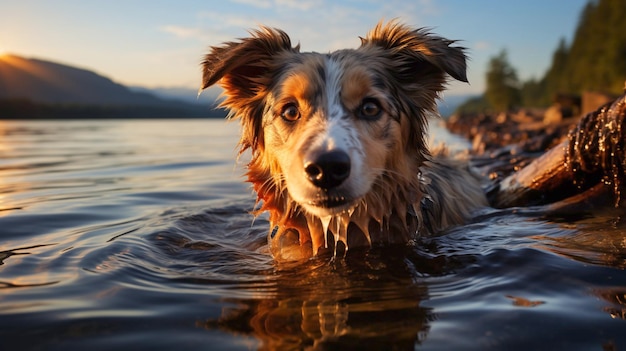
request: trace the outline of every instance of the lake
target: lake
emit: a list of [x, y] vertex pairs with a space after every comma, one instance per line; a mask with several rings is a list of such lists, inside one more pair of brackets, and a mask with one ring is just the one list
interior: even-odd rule
[[[546, 216], [539, 208], [483, 209], [466, 225], [449, 229], [439, 237], [417, 239], [414, 245], [353, 252], [332, 262], [327, 256], [296, 264], [275, 264], [266, 249], [267, 217], [252, 218], [255, 197], [243, 176], [245, 160], [237, 160], [238, 125], [220, 120], [144, 120], [0, 121], [0, 350], [347, 350], [626, 350], [626, 228], [622, 211], [607, 207], [560, 218]], [[435, 139], [462, 146], [464, 142], [433, 126]]]

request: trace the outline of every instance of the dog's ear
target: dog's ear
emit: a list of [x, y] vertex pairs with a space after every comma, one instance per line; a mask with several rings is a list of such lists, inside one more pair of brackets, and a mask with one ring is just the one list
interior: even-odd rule
[[389, 75], [389, 81], [400, 94], [405, 96], [398, 99], [402, 109], [408, 116], [409, 127], [403, 129], [405, 134], [406, 146], [409, 150], [417, 150], [423, 159], [428, 152], [425, 139], [426, 111], [437, 113], [436, 101], [440, 93], [445, 87], [448, 75], [460, 81], [467, 82], [466, 71], [466, 59], [463, 48], [451, 45], [455, 42], [430, 34], [426, 29], [414, 29], [393, 21], [386, 24], [380, 23], [362, 39], [362, 44], [359, 50], [370, 51], [384, 59], [384, 74]]
[[396, 62], [400, 62], [400, 68], [408, 74], [413, 73], [418, 74], [426, 62], [439, 70], [442, 74], [446, 73], [459, 81], [467, 82], [466, 71], [466, 56], [462, 47], [451, 46], [455, 41], [436, 36], [429, 33], [427, 29], [421, 28], [416, 30], [393, 21], [386, 24], [379, 22], [375, 28], [369, 32], [366, 38], [361, 38], [362, 46], [375, 45], [385, 50]]
[[255, 86], [259, 84], [256, 80], [266, 74], [270, 67], [272, 58], [285, 51], [298, 52], [298, 47], [292, 48], [289, 36], [281, 30], [265, 27], [250, 32], [251, 37], [241, 39], [236, 42], [228, 42], [221, 45], [211, 47], [202, 64], [203, 77], [201, 91], [218, 82], [226, 91], [245, 98], [255, 95]]
[[276, 58], [287, 52], [298, 52], [299, 46], [292, 47], [290, 39], [286, 33], [280, 30], [261, 26], [260, 30], [251, 31], [251, 37], [234, 42], [228, 42], [218, 46], [211, 47], [209, 52], [204, 58], [202, 65], [203, 78], [200, 90], [201, 91], [217, 83], [223, 88], [225, 98], [219, 105], [228, 109], [231, 117], [240, 118], [243, 128], [240, 144], [242, 151], [250, 147], [254, 150], [258, 147], [262, 147], [262, 100], [271, 82], [272, 71], [276, 69], [277, 62]]

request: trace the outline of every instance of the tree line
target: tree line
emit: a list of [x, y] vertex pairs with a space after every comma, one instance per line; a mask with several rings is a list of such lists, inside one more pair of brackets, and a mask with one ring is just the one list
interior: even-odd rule
[[552, 61], [545, 75], [539, 79], [533, 78], [526, 81], [519, 80], [515, 69], [509, 62], [506, 50], [491, 58], [487, 66], [486, 79], [486, 90], [482, 96], [469, 100], [457, 110], [462, 113], [481, 112], [488, 110], [503, 111], [522, 106], [529, 107], [545, 107], [551, 104], [557, 94], [579, 95], [584, 91], [595, 91], [617, 95], [623, 92], [626, 79], [626, 0], [590, 0], [581, 13], [572, 43], [568, 43], [562, 38], [552, 56]]

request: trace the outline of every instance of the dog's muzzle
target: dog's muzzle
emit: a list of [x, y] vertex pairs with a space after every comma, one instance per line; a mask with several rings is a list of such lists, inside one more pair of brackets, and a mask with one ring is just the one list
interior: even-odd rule
[[346, 186], [346, 182], [350, 176], [351, 170], [351, 160], [349, 155], [345, 151], [337, 150], [333, 150], [315, 154], [304, 161], [304, 169], [305, 175], [308, 180], [317, 190], [314, 195], [312, 193], [306, 202], [307, 208], [318, 216], [325, 216], [334, 214], [348, 209], [353, 207], [355, 199]]

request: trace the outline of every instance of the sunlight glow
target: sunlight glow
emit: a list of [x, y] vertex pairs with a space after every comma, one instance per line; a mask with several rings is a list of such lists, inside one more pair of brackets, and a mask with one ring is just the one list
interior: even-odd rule
[[9, 54], [9, 52], [6, 47], [5, 41], [3, 40], [1, 40], [0, 43], [0, 59], [5, 56]]
[[0, 56], [0, 64], [5, 64], [13, 67], [15, 70], [10, 70], [4, 73], [3, 80], [10, 83], [14, 87], [16, 91], [25, 90], [25, 88], [20, 86], [25, 83], [22, 81], [21, 74], [26, 73], [37, 78], [48, 82], [52, 82], [61, 87], [67, 85], [61, 76], [52, 70], [49, 70], [42, 66], [28, 59], [10, 53]]

